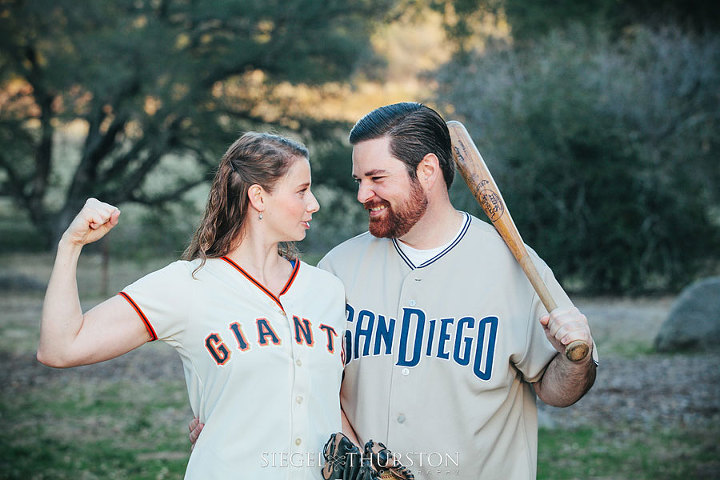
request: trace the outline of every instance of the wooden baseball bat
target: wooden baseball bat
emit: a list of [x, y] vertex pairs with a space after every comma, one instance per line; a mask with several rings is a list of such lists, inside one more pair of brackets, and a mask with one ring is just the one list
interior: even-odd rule
[[[450, 132], [454, 160], [462, 176], [481, 207], [505, 242], [520, 265], [548, 312], [551, 312], [558, 307], [549, 290], [531, 259], [517, 228], [494, 180], [482, 157], [463, 124], [457, 121], [448, 121], [447, 125]], [[567, 358], [572, 361], [579, 361], [585, 358], [589, 352], [589, 345], [580, 339], [567, 345], [565, 352]]]

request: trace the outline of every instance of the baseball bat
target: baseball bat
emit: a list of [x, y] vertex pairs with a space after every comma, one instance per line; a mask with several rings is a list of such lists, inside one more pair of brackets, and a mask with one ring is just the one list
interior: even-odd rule
[[[481, 207], [505, 242], [520, 265], [548, 312], [551, 312], [558, 307], [549, 290], [531, 259], [517, 228], [494, 180], [482, 157], [463, 124], [457, 121], [448, 121], [447, 125], [450, 132], [454, 160], [462, 176]], [[580, 339], [572, 342], [566, 346], [565, 355], [570, 360], [576, 362], [585, 358], [590, 350], [588, 344]]]

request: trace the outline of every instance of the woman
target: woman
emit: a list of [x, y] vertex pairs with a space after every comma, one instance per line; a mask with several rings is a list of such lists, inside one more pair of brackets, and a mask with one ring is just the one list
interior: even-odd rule
[[299, 261], [281, 242], [302, 240], [319, 205], [310, 190], [311, 178], [307, 149], [300, 144], [278, 136], [249, 132], [237, 140], [222, 158], [211, 189], [205, 215], [182, 259], [137, 281], [83, 315], [76, 285], [76, 266], [83, 245], [99, 240], [118, 223], [119, 209], [90, 198], [60, 240], [43, 308], [38, 360], [49, 366], [66, 367], [95, 363], [116, 357], [157, 338], [173, 346], [181, 356], [191, 407], [206, 427], [191, 454], [185, 478], [319, 478], [318, 457], [330, 433], [340, 430], [339, 390], [343, 366], [340, 341], [345, 323], [344, 291], [341, 282], [330, 274]]

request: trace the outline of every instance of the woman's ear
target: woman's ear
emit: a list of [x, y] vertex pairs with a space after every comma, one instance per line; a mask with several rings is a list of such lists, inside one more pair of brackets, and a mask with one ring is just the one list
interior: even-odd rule
[[253, 208], [259, 212], [263, 212], [265, 209], [264, 199], [266, 191], [258, 184], [254, 184], [248, 188], [248, 197], [250, 204]]

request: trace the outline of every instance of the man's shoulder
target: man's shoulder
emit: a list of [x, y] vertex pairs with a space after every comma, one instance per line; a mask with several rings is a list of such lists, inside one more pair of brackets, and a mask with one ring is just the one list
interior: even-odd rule
[[334, 285], [342, 288], [342, 284], [337, 277], [325, 269], [311, 265], [301, 260], [301, 271], [303, 275], [308, 277], [315, 285]]
[[499, 237], [495, 228], [492, 224], [477, 217], [471, 214], [467, 214], [470, 218], [470, 230], [476, 233], [484, 234]]
[[476, 248], [481, 245], [482, 249], [492, 251], [499, 248], [507, 248], [502, 238], [492, 224], [482, 220], [472, 215], [468, 214], [470, 218], [467, 234], [470, 243]]
[[[471, 234], [471, 243], [475, 245], [481, 244], [485, 254], [494, 257], [498, 255], [504, 255], [511, 258], [511, 251], [496, 229], [491, 223], [482, 220], [470, 214], [471, 220], [469, 231]], [[545, 263], [535, 250], [529, 245], [525, 243], [525, 246], [530, 256], [539, 268], [546, 268]]]
[[374, 237], [368, 232], [364, 232], [343, 242], [330, 250], [318, 263], [318, 267], [328, 270], [330, 265], [337, 262], [343, 262], [350, 258], [356, 257], [364, 250], [377, 243], [389, 242], [389, 240], [384, 238], [378, 238]]

